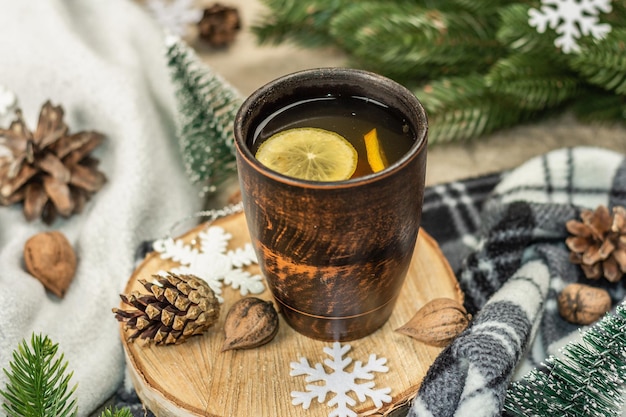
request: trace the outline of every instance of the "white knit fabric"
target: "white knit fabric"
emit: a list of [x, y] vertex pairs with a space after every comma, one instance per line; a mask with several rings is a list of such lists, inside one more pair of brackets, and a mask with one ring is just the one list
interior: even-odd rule
[[[79, 384], [76, 392], [80, 415], [87, 415], [111, 395], [123, 377], [124, 359], [116, 321], [110, 309], [119, 303], [118, 296], [133, 271], [135, 252], [141, 241], [162, 236], [174, 222], [202, 208], [198, 190], [190, 185], [184, 174], [174, 134], [175, 101], [164, 55], [163, 37], [160, 29], [138, 4], [124, 0], [64, 0], [28, 1], [0, 0], [0, 83], [16, 93], [28, 126], [35, 129], [41, 105], [48, 99], [63, 106], [70, 131], [96, 130], [105, 134], [107, 139], [93, 154], [101, 161], [100, 169], [108, 176], [108, 182], [88, 203], [84, 212], [67, 220], [61, 219], [48, 227], [40, 221], [29, 223], [23, 218], [20, 205], [0, 208], [0, 368], [8, 368], [12, 352], [23, 338], [29, 341], [33, 332], [45, 334], [58, 344], [74, 373], [71, 383]], [[61, 230], [69, 239], [78, 254], [78, 273], [63, 300], [45, 291], [42, 285], [24, 270], [22, 254], [25, 241], [34, 234], [46, 230]], [[6, 377], [0, 371], [0, 386], [5, 387]]]

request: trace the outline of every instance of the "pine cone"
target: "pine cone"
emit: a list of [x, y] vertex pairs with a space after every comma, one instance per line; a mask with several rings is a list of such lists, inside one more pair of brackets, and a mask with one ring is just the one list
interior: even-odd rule
[[604, 276], [610, 282], [618, 282], [626, 272], [626, 208], [619, 206], [614, 207], [612, 216], [607, 207], [601, 205], [595, 211], [583, 210], [580, 215], [583, 222], [571, 220], [566, 223], [567, 230], [573, 235], [566, 239], [566, 244], [571, 251], [570, 256], [570, 261], [581, 266], [587, 278], [598, 279]]
[[199, 34], [200, 38], [204, 40], [214, 47], [224, 47], [234, 41], [237, 33], [241, 27], [241, 23], [238, 11], [236, 8], [225, 6], [217, 3], [204, 10], [203, 15], [198, 25]]
[[37, 127], [33, 133], [28, 129], [22, 117], [21, 110], [16, 110], [16, 117], [8, 129], [0, 129], [0, 205], [6, 206], [23, 201], [24, 216], [30, 221], [41, 216], [44, 221], [49, 224], [53, 222], [57, 214], [67, 217], [82, 210], [86, 201], [103, 186], [106, 180], [105, 176], [97, 170], [98, 161], [87, 155], [100, 144], [104, 137], [99, 132], [85, 131], [69, 135], [67, 125], [62, 121], [64, 113], [61, 106], [54, 106], [48, 101], [42, 106]]
[[120, 294], [122, 301], [126, 304], [135, 308], [131, 310], [125, 310], [114, 308], [112, 310], [117, 320], [126, 323], [125, 328], [137, 330], [128, 337], [132, 341], [138, 337], [154, 341], [157, 345], [182, 343], [189, 337], [203, 333], [216, 322], [219, 316], [220, 306], [219, 302], [213, 291], [206, 282], [193, 275], [178, 275], [170, 272], [167, 276], [153, 275], [157, 283], [152, 283], [142, 279], [138, 281], [148, 290], [149, 294], [143, 294], [137, 291], [133, 291], [128, 295]]

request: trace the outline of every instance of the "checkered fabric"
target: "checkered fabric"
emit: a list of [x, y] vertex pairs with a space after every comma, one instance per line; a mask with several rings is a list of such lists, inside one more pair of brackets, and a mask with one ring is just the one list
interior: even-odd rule
[[460, 272], [463, 260], [476, 246], [478, 242], [476, 236], [481, 224], [481, 216], [483, 204], [494, 188], [502, 179], [505, 174], [499, 173], [469, 179], [427, 187], [424, 194], [422, 221], [422, 227], [437, 241], [455, 273]]
[[[557, 312], [556, 296], [567, 284], [580, 281], [590, 283], [577, 266], [570, 263], [564, 241], [568, 235], [565, 225], [566, 221], [578, 217], [582, 208], [594, 209], [601, 204], [611, 207], [618, 205], [626, 206], [626, 160], [624, 155], [597, 148], [580, 147], [557, 150], [533, 159], [511, 172], [432, 187], [426, 193], [423, 227], [438, 240], [456, 272], [465, 296], [465, 305], [474, 316], [470, 327], [445, 348], [428, 372], [409, 413], [409, 417], [476, 417], [501, 415], [507, 386], [511, 380], [522, 376], [551, 354], [557, 354], [557, 348], [578, 335], [578, 328], [564, 321]], [[625, 296], [623, 283], [609, 284], [605, 279], [592, 284], [607, 287], [615, 304]]]

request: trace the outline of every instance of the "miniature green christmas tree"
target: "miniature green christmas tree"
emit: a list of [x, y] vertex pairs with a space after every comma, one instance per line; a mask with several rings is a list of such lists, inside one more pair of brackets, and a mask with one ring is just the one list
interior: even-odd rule
[[571, 417], [593, 416], [614, 417], [621, 416], [621, 407], [624, 403], [623, 392], [623, 385], [626, 380], [626, 306], [622, 304], [617, 307], [615, 314], [609, 314], [584, 333], [580, 342], [570, 342], [563, 350], [563, 356], [559, 358], [553, 356], [547, 359], [544, 366], [533, 369], [522, 379], [511, 384], [508, 390], [505, 405], [505, 415], [518, 417], [527, 416], [548, 416]]
[[[507, 0], [370, 0], [355, 2], [348, 0], [314, 0], [303, 2], [284, 0], [264, 0], [270, 11], [253, 28], [260, 42], [280, 43], [290, 41], [309, 47], [328, 45], [337, 47], [345, 52], [351, 65], [374, 71], [394, 79], [412, 89], [423, 103], [429, 115], [430, 143], [469, 139], [534, 118], [571, 108], [584, 120], [626, 121], [626, 5], [623, 1], [593, 0], [564, 2], [556, 0], [511, 1]], [[577, 18], [565, 18], [566, 14]]]
[[176, 90], [179, 119], [177, 123], [177, 130], [181, 152], [186, 171], [192, 183], [203, 183], [203, 192], [211, 192], [230, 175], [236, 171], [233, 129], [233, 122], [237, 111], [242, 101], [235, 89], [200, 60], [196, 53], [180, 39], [171, 37], [167, 41], [167, 57], [172, 79]]

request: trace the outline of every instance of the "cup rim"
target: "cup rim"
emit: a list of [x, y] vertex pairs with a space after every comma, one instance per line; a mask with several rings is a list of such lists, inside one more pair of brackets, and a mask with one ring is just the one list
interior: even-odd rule
[[[361, 69], [338, 67], [321, 67], [297, 71], [279, 77], [258, 88], [244, 100], [237, 113], [234, 122], [234, 142], [238, 154], [247, 161], [248, 165], [261, 173], [265, 176], [286, 184], [300, 187], [318, 189], [326, 189], [349, 188], [361, 184], [377, 181], [392, 175], [418, 157], [428, 145], [428, 121], [426, 111], [417, 97], [409, 89], [395, 81], [376, 73]], [[282, 84], [295, 80], [306, 78], [313, 76], [330, 78], [337, 75], [342, 76], [355, 76], [363, 80], [374, 81], [395, 92], [406, 102], [410, 102], [414, 106], [418, 121], [422, 123], [422, 129], [415, 129], [416, 138], [415, 142], [401, 158], [381, 171], [341, 181], [315, 181], [296, 178], [282, 174], [267, 167], [258, 161], [247, 144], [247, 139], [243, 131], [243, 120], [259, 100]], [[401, 111], [405, 117], [409, 117], [405, 111]]]

